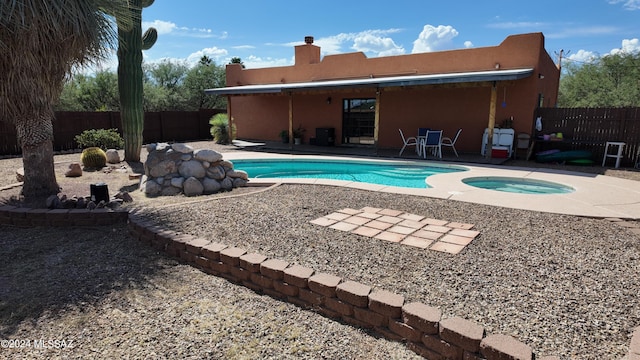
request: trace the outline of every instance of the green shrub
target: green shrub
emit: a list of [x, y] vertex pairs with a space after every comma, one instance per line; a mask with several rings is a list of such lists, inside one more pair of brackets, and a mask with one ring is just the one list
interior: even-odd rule
[[214, 141], [219, 144], [227, 144], [235, 138], [235, 128], [233, 127], [229, 130], [229, 123], [227, 114], [223, 113], [215, 114], [209, 121], [210, 126], [211, 124], [210, 132], [213, 137]]
[[124, 139], [119, 134], [116, 129], [92, 129], [83, 131], [80, 135], [75, 135], [75, 141], [79, 144], [81, 148], [98, 147], [104, 150], [111, 149], [122, 149], [124, 146]]
[[84, 167], [91, 168], [95, 168], [102, 169], [106, 164], [106, 154], [101, 148], [97, 147], [90, 147], [83, 150], [81, 156], [81, 161]]

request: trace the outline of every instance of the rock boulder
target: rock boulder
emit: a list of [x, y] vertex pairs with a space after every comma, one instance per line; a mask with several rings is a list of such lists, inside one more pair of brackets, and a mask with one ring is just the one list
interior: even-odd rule
[[67, 177], [78, 177], [82, 176], [83, 172], [81, 165], [78, 163], [71, 163], [68, 168], [68, 169], [65, 173], [66, 178]]

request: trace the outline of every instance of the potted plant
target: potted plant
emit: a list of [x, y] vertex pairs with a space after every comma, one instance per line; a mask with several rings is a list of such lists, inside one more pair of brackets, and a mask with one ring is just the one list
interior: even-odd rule
[[282, 143], [289, 143], [289, 134], [287, 130], [282, 130], [279, 134], [282, 140]]
[[304, 133], [306, 130], [299, 125], [296, 129], [293, 130], [294, 143], [297, 145], [301, 144], [302, 142], [303, 137]]

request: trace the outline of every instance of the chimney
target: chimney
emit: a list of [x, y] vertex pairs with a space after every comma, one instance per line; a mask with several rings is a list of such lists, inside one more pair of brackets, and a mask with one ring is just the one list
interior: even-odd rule
[[295, 65], [316, 64], [320, 62], [320, 47], [313, 45], [314, 40], [313, 36], [305, 36], [304, 40], [306, 44], [302, 45], [295, 46]]

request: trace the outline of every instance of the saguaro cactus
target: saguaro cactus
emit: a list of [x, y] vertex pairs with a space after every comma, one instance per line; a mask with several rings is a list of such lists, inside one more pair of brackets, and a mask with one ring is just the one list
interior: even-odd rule
[[118, 27], [118, 82], [123, 135], [125, 142], [125, 161], [134, 162], [139, 162], [143, 139], [144, 114], [143, 105], [143, 86], [142, 51], [151, 48], [157, 40], [157, 32], [155, 28], [149, 28], [142, 36], [141, 15], [142, 9], [153, 4], [154, 0], [127, 0], [129, 14], [125, 15], [128, 19], [122, 19], [115, 15]]

